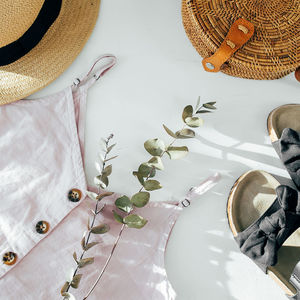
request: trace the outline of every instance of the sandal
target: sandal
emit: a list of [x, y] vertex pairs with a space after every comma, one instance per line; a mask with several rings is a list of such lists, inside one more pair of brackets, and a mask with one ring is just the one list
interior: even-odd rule
[[286, 168], [290, 175], [298, 190], [300, 190], [300, 104], [287, 104], [279, 107], [275, 109], [269, 114], [267, 124], [268, 130], [271, 140], [272, 144]]
[[249, 171], [243, 175], [237, 180], [232, 188], [228, 199], [227, 208], [227, 214], [230, 228], [236, 241], [242, 252], [250, 258], [283, 289], [287, 296], [291, 299], [300, 299], [300, 262], [300, 230], [296, 230], [300, 227], [300, 193], [291, 187], [285, 185], [281, 185], [273, 176], [266, 172], [262, 171]]

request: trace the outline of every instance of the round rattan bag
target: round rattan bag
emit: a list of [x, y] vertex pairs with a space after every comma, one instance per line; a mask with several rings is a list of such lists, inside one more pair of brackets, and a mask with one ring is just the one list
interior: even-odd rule
[[215, 62], [220, 64], [220, 68], [215, 68], [211, 63], [203, 64], [206, 70], [214, 72], [220, 70], [229, 75], [252, 79], [277, 79], [297, 70], [296, 79], [299, 75], [300, 57], [300, 0], [186, 0], [182, 0], [182, 14], [185, 30], [194, 47], [205, 60], [215, 55]]

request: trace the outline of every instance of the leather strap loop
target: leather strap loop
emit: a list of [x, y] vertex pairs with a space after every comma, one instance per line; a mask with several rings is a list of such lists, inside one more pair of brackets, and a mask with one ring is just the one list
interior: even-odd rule
[[248, 21], [241, 18], [234, 22], [219, 49], [211, 56], [203, 59], [202, 63], [205, 70], [209, 72], [218, 72], [226, 61], [240, 48], [253, 36], [254, 32], [254, 25]]

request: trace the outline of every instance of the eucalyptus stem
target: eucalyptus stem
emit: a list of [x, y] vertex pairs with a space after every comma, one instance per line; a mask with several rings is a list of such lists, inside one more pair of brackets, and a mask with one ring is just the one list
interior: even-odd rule
[[[110, 261], [113, 256], [114, 252], [119, 241], [125, 228], [125, 224], [123, 224], [118, 235], [112, 248], [111, 252], [106, 261], [105, 264], [96, 280], [93, 285], [92, 287], [87, 294], [83, 299], [84, 300], [86, 300], [91, 294], [101, 279]], [[167, 148], [172, 146], [178, 139], [179, 138], [174, 138], [174, 140], [169, 144]], [[147, 176], [146, 179], [147, 181], [150, 177], [150, 175], [155, 168], [153, 165], [152, 169]], [[163, 156], [167, 151], [168, 150], [164, 150], [162, 154], [161, 153], [160, 158], [164, 157]], [[140, 193], [144, 188], [144, 186], [142, 186], [139, 191]], [[133, 211], [133, 207], [127, 214], [128, 215]], [[185, 126], [181, 129], [183, 129], [187, 126]]]
[[[100, 175], [101, 177], [103, 174], [103, 172], [105, 168], [107, 156], [108, 156], [108, 151], [107, 149], [110, 141], [113, 137], [113, 134], [112, 134], [106, 139], [105, 143], [106, 149], [104, 157], [102, 164], [102, 171]], [[100, 202], [100, 200], [97, 200], [94, 211], [93, 212], [93, 217], [92, 221], [90, 225], [90, 228], [93, 228], [94, 225], [96, 220], [96, 216], [101, 212], [104, 207], [104, 205], [98, 212], [98, 206]], [[87, 251], [87, 249], [85, 249], [86, 245], [88, 245], [91, 235], [91, 229], [90, 229], [86, 239], [84, 241], [83, 248], [84, 248], [79, 258], [79, 261], [83, 259], [85, 254]], [[77, 266], [73, 274], [72, 278], [74, 278], [76, 275], [79, 269], [79, 265], [77, 262]], [[68, 283], [68, 287], [66, 288], [66, 292], [68, 292], [71, 286], [72, 281]], [[100, 195], [101, 189], [100, 191], [100, 187], [98, 187], [98, 195]]]
[[83, 299], [84, 300], [86, 300], [91, 294], [94, 290], [98, 283], [102, 277], [113, 255], [117, 245], [125, 228], [125, 224], [123, 224], [119, 233], [116, 239], [111, 252], [105, 263], [105, 264], [99, 275], [94, 283], [92, 287], [87, 294]]

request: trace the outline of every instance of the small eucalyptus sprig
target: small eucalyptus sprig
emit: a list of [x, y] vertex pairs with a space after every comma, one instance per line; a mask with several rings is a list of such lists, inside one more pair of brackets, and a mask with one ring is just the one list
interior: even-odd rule
[[147, 220], [141, 216], [132, 213], [134, 209], [146, 206], [150, 199], [150, 192], [162, 188], [160, 182], [154, 179], [157, 170], [163, 170], [164, 166], [162, 161], [162, 157], [167, 154], [171, 160], [184, 158], [189, 151], [187, 146], [174, 146], [174, 143], [179, 139], [189, 139], [195, 137], [195, 132], [192, 128], [196, 128], [202, 126], [204, 120], [198, 116], [200, 114], [209, 113], [216, 109], [215, 104], [217, 102], [210, 102], [200, 105], [200, 96], [194, 109], [190, 104], [184, 108], [182, 115], [184, 125], [182, 129], [174, 132], [164, 125], [163, 126], [168, 135], [174, 139], [167, 147], [163, 141], [157, 138], [148, 140], [144, 143], [144, 147], [148, 153], [152, 156], [148, 161], [143, 163], [139, 166], [138, 170], [133, 172], [133, 175], [136, 176], [141, 186], [138, 192], [130, 198], [124, 194], [115, 201], [115, 205], [118, 210], [126, 214], [125, 216], [121, 216], [117, 211], [113, 210], [114, 217], [117, 222], [121, 223], [127, 227], [141, 229], [147, 224]]
[[108, 178], [112, 172], [112, 165], [105, 166], [107, 162], [117, 157], [118, 156], [108, 157], [108, 155], [116, 144], [110, 145], [110, 142], [113, 137], [112, 133], [107, 139], [103, 139], [102, 143], [104, 147], [103, 152], [105, 153], [100, 153], [99, 156], [100, 162], [95, 162], [96, 169], [99, 174], [94, 178], [94, 182], [98, 189], [98, 193], [87, 191], [87, 196], [96, 202], [95, 207], [91, 211], [93, 216], [92, 219], [88, 218], [87, 225], [87, 231], [85, 231], [83, 237], [81, 241], [81, 245], [82, 251], [79, 257], [74, 250], [73, 257], [76, 263], [76, 269], [72, 273], [63, 286], [61, 290], [61, 294], [64, 300], [75, 300], [75, 298], [69, 291], [70, 287], [77, 289], [79, 286], [80, 281], [83, 275], [78, 273], [79, 270], [90, 264], [94, 263], [94, 257], [85, 257], [86, 252], [93, 247], [100, 243], [97, 241], [89, 241], [93, 234], [94, 235], [103, 234], [109, 231], [109, 225], [104, 223], [95, 226], [96, 218], [101, 212], [105, 206], [104, 204], [100, 209], [99, 207], [100, 201], [104, 198], [113, 194], [112, 192], [101, 192], [101, 189], [105, 189], [109, 184]]

